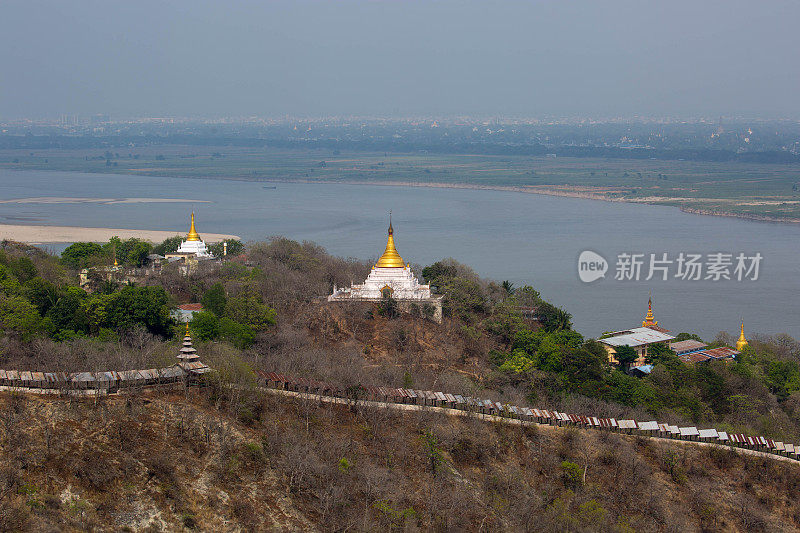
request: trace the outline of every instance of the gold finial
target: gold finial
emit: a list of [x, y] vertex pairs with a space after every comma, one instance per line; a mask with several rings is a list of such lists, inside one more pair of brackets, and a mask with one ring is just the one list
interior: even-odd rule
[[648, 302], [648, 311], [644, 321], [642, 322], [642, 326], [645, 327], [657, 326], [658, 322], [654, 320], [654, 316], [652, 310], [652, 298], [650, 295]]
[[186, 241], [200, 241], [201, 239], [199, 235], [195, 229], [195, 221], [194, 212], [192, 212], [191, 216], [190, 229]]
[[744, 349], [749, 344], [744, 334], [743, 324], [743, 320], [741, 324], [740, 335], [737, 341], [736, 346], [737, 351], [740, 351]]
[[402, 258], [397, 251], [394, 244], [393, 233], [393, 229], [391, 219], [391, 211], [390, 214], [390, 222], [388, 230], [388, 237], [385, 251], [378, 261], [375, 266], [382, 268], [404, 268], [405, 264]]
[[186, 336], [188, 336], [190, 335], [189, 328], [189, 324], [187, 320], [186, 325]]

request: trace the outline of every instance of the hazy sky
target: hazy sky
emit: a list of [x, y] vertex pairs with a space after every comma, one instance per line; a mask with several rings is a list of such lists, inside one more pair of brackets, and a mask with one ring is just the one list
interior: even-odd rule
[[109, 113], [114, 117], [140, 116], [303, 115], [431, 115], [570, 116], [695, 115], [800, 116], [800, 1], [565, 0], [516, 2], [291, 1], [111, 0], [0, 0], [0, 118], [53, 117], [63, 113]]

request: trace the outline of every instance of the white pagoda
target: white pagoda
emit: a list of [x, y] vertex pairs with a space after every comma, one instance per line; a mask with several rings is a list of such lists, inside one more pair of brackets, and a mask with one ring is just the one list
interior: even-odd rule
[[189, 232], [185, 241], [183, 241], [177, 251], [177, 254], [192, 254], [198, 258], [210, 258], [211, 254], [209, 253], [205, 243], [196, 231], [195, 226], [194, 214], [192, 211]]
[[402, 308], [409, 308], [411, 304], [430, 304], [434, 308], [433, 319], [441, 323], [442, 300], [441, 296], [432, 296], [430, 286], [421, 284], [411, 270], [410, 266], [406, 264], [395, 248], [392, 225], [390, 220], [387, 243], [384, 252], [372, 269], [363, 284], [354, 284], [348, 288], [338, 288], [334, 285], [332, 294], [328, 296], [328, 302], [345, 301], [379, 301], [386, 297], [391, 297], [399, 302]]

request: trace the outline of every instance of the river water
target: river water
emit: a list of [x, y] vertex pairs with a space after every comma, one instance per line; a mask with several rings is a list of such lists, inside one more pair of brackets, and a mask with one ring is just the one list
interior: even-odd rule
[[[0, 203], [0, 223], [83, 226], [185, 231], [190, 210], [195, 209], [198, 232], [235, 234], [246, 240], [259, 240], [275, 235], [318, 242], [334, 255], [375, 259], [384, 249], [388, 212], [392, 209], [397, 249], [406, 260], [423, 266], [450, 256], [473, 267], [482, 276], [534, 286], [549, 300], [572, 312], [576, 329], [589, 336], [639, 326], [646, 311], [648, 295], [651, 291], [658, 323], [674, 332], [691, 331], [711, 340], [720, 330], [738, 334], [739, 320], [744, 319], [747, 333], [787, 333], [800, 339], [800, 263], [800, 226], [685, 214], [675, 208], [546, 196], [501, 191], [333, 184], [270, 183], [57, 172], [0, 170], [0, 200], [46, 197], [93, 198], [154, 198], [191, 199], [191, 203]], [[757, 280], [735, 280], [734, 265], [730, 267], [731, 279], [693, 281], [676, 278], [677, 264], [668, 265], [668, 281], [662, 281], [660, 273], [648, 282], [649, 253], [675, 260], [680, 252], [702, 254], [707, 267], [708, 253], [762, 254]], [[587, 249], [598, 253], [608, 261], [608, 271], [602, 279], [586, 284], [578, 276], [578, 256]], [[615, 280], [615, 271], [620, 253], [645, 254], [640, 280]]]

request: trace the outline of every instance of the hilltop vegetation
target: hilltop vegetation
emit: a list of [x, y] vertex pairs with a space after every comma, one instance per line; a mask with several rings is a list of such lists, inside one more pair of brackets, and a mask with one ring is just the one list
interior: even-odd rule
[[[800, 511], [784, 496], [797, 487], [797, 467], [703, 450], [673, 448], [609, 435], [512, 429], [473, 421], [319, 406], [269, 397], [250, 389], [255, 368], [329, 381], [344, 388], [359, 384], [432, 389], [588, 414], [711, 426], [800, 443], [800, 346], [789, 337], [755, 338], [736, 362], [688, 366], [667, 349], [653, 355], [654, 372], [642, 379], [608, 366], [604, 348], [571, 329], [570, 313], [542, 300], [535, 288], [483, 280], [468, 267], [448, 258], [415, 271], [446, 299], [442, 325], [415, 314], [399, 314], [389, 299], [379, 304], [328, 304], [323, 298], [331, 288], [368, 275], [369, 263], [332, 257], [317, 245], [276, 238], [268, 242], [247, 244], [246, 257], [202, 266], [187, 276], [171, 268], [138, 277], [135, 285], [107, 283], [90, 295], [76, 286], [77, 273], [70, 258], [56, 258], [37, 249], [5, 242], [0, 257], [0, 368], [73, 371], [153, 367], [174, 364], [181, 330], [168, 313], [176, 303], [202, 302], [205, 308], [190, 324], [201, 359], [220, 371], [213, 387], [183, 395], [125, 398], [93, 403], [2, 398], [0, 445], [8, 463], [3, 501], [22, 528], [39, 529], [60, 521], [84, 529], [112, 523], [137, 529], [146, 519], [172, 530], [182, 523], [212, 529], [269, 527], [273, 520], [297, 529], [461, 529], [465, 528], [583, 530], [791, 529], [800, 524]], [[131, 444], [131, 459], [121, 453], [119, 439]], [[147, 508], [134, 519], [122, 510]], [[74, 452], [66, 464], [61, 444]], [[210, 496], [222, 490], [230, 499]]]

